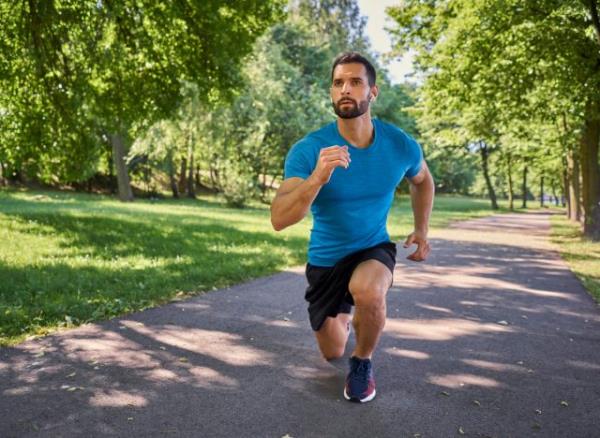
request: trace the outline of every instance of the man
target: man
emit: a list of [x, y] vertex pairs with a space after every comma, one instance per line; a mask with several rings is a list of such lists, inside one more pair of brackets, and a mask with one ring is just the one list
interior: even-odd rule
[[333, 63], [330, 96], [338, 120], [305, 137], [292, 147], [286, 158], [284, 180], [271, 205], [271, 219], [274, 229], [279, 231], [302, 220], [311, 208], [313, 220], [306, 272], [309, 285], [305, 297], [309, 304], [309, 318], [321, 352], [327, 361], [343, 356], [350, 329], [351, 307], [355, 306], [352, 322], [356, 337], [356, 346], [349, 360], [350, 368], [343, 394], [347, 400], [365, 402], [372, 400], [376, 394], [371, 359], [385, 323], [386, 311], [386, 293], [392, 284], [397, 246], [391, 242], [386, 229], [387, 216], [398, 184], [405, 177], [409, 180], [415, 228], [405, 241], [405, 248], [415, 243], [418, 249], [407, 258], [414, 261], [425, 261], [430, 249], [427, 239], [428, 223], [434, 197], [434, 184], [418, 144], [400, 129], [376, 119], [371, 119], [370, 105], [377, 97], [376, 73], [370, 62], [358, 53], [350, 52], [339, 56]]

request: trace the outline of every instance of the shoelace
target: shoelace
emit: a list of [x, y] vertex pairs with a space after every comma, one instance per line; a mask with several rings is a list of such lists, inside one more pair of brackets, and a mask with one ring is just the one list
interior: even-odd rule
[[368, 380], [369, 371], [370, 365], [367, 361], [360, 361], [356, 367], [353, 373], [352, 372], [350, 377], [351, 381], [363, 384], [367, 384]]

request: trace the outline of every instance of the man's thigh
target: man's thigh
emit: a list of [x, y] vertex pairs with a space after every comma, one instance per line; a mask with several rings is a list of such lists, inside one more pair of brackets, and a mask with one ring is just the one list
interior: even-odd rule
[[393, 275], [389, 268], [383, 263], [378, 260], [370, 259], [359, 264], [354, 270], [349, 283], [349, 290], [353, 297], [362, 293], [370, 293], [374, 291], [380, 291], [385, 295], [393, 282]]

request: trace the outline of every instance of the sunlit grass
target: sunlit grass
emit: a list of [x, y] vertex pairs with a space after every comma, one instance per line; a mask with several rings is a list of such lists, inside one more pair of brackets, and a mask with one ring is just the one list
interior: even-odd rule
[[600, 303], [600, 242], [594, 242], [582, 236], [582, 232], [579, 225], [570, 221], [564, 216], [554, 216], [552, 219], [552, 242], [558, 245], [561, 256], [568, 264], [572, 272], [574, 272], [597, 302]]
[[[138, 200], [128, 205], [104, 196], [56, 192], [6, 191], [0, 190], [0, 344], [12, 344], [30, 335], [44, 334], [55, 328], [108, 318], [163, 303], [176, 297], [227, 286], [305, 263], [305, 256], [311, 224], [310, 218], [277, 234], [271, 229], [268, 206], [257, 204], [242, 210], [228, 208], [221, 199], [213, 196], [192, 200]], [[432, 228], [445, 226], [451, 221], [491, 214], [486, 200], [454, 197], [438, 197], [431, 223]], [[403, 239], [412, 228], [412, 212], [408, 196], [397, 199], [390, 214], [389, 229], [393, 240]]]

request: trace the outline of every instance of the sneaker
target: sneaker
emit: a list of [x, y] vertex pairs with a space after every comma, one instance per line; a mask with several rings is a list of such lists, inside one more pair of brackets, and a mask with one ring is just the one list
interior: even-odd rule
[[360, 359], [354, 356], [349, 359], [350, 371], [346, 379], [346, 384], [344, 390], [344, 396], [348, 401], [363, 402], [367, 402], [372, 400], [376, 396], [375, 383], [372, 368], [372, 363], [370, 359]]

